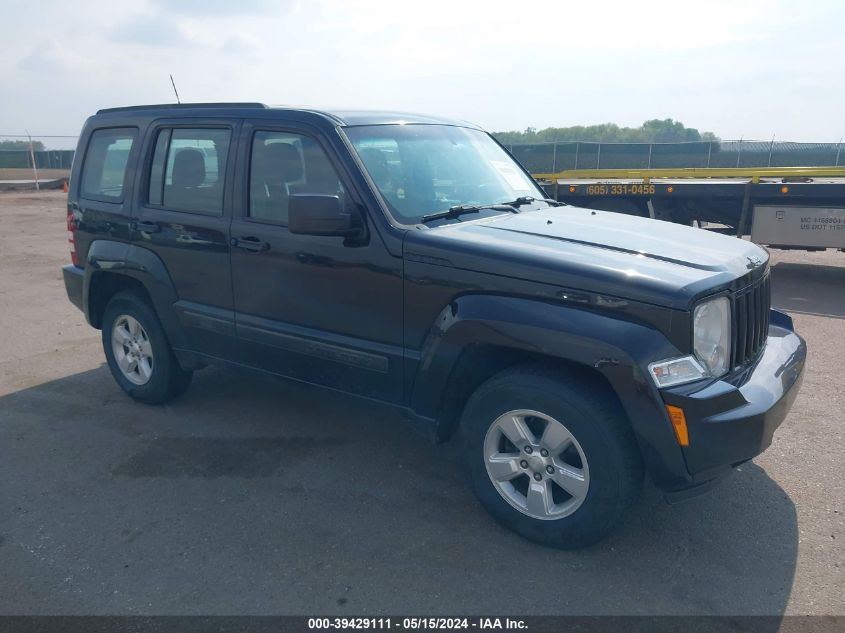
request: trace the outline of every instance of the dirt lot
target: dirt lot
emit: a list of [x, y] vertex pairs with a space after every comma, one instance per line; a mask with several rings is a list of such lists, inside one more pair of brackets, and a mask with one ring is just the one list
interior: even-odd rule
[[[34, 180], [34, 175], [32, 169], [24, 169], [0, 168], [0, 181], [5, 180]], [[39, 180], [48, 180], [52, 179], [65, 178], [69, 177], [69, 170], [57, 169], [43, 169], [38, 171]]]
[[774, 253], [774, 304], [789, 310], [811, 350], [802, 394], [770, 449], [706, 496], [671, 507], [651, 488], [623, 528], [587, 551], [559, 552], [534, 546], [498, 527], [482, 510], [465, 487], [453, 448], [429, 447], [394, 416], [349, 399], [241, 371], [209, 369], [199, 373], [187, 395], [169, 406], [151, 407], [133, 403], [120, 392], [105, 368], [98, 335], [65, 297], [59, 268], [69, 260], [62, 195], [0, 194], [0, 546], [0, 613], [157, 614], [473, 613], [544, 614], [845, 614], [845, 478], [843, 474], [845, 403], [845, 253]]

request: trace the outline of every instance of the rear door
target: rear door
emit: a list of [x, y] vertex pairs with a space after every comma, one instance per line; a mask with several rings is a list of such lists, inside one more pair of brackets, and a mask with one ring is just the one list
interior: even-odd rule
[[[231, 229], [233, 247], [231, 253], [234, 298], [238, 333], [245, 362], [277, 373], [390, 402], [402, 400], [402, 292], [401, 259], [391, 256], [374, 230], [336, 154], [323, 137], [304, 127], [277, 127], [259, 122], [244, 124], [239, 155], [238, 192]], [[287, 212], [291, 194], [338, 195], [344, 204], [361, 212], [369, 229], [364, 239], [300, 235], [289, 232]]]
[[229, 120], [193, 119], [189, 121], [157, 121], [151, 127], [145, 145], [146, 165], [139, 188], [138, 205], [132, 225], [134, 243], [155, 252], [167, 268], [179, 299], [174, 307], [193, 350], [223, 358], [231, 358], [234, 353], [234, 321], [229, 254], [229, 229], [234, 163], [232, 156], [240, 122]]

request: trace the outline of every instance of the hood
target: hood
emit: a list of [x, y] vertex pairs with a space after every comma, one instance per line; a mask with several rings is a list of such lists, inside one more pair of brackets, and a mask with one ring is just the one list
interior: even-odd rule
[[768, 265], [768, 252], [751, 242], [673, 223], [609, 212], [565, 206], [445, 225], [426, 231], [410, 232], [406, 239], [406, 250], [427, 257], [442, 260], [444, 265], [542, 282], [662, 305], [686, 308], [695, 298], [730, 286]]

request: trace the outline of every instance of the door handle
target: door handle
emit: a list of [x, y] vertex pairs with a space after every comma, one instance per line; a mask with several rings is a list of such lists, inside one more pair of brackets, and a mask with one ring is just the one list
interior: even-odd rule
[[156, 233], [161, 231], [161, 227], [158, 223], [154, 222], [137, 221], [132, 224], [132, 229], [145, 233]]
[[270, 249], [270, 244], [255, 237], [249, 236], [248, 237], [234, 238], [231, 239], [231, 245], [234, 247], [239, 248], [253, 252], [262, 252]]

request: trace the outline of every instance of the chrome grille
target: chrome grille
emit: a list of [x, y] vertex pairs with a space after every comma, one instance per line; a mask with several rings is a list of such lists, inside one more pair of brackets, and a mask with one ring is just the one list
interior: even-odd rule
[[731, 359], [731, 367], [735, 368], [755, 359], [764, 347], [768, 333], [769, 325], [769, 312], [771, 305], [771, 299], [770, 276], [768, 271], [765, 276], [754, 284], [734, 294], [733, 301], [731, 338], [732, 336]]

